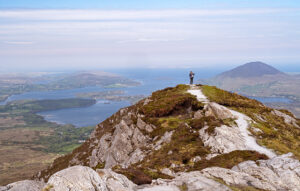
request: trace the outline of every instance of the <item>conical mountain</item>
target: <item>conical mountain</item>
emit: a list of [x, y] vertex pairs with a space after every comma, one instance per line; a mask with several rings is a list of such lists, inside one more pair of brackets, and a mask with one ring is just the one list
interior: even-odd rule
[[265, 75], [276, 75], [280, 74], [283, 75], [285, 74], [275, 68], [262, 62], [256, 61], [258, 62], [250, 62], [243, 65], [237, 67], [233, 69], [222, 73], [217, 76], [217, 77], [222, 78], [228, 77], [233, 78], [246, 78], [257, 77], [261, 77]]

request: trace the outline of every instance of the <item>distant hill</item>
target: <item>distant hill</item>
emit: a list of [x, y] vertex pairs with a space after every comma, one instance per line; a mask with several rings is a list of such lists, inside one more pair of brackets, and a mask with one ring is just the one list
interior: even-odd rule
[[235, 78], [243, 78], [256, 77], [260, 77], [265, 75], [269, 75], [284, 74], [284, 73], [271, 66], [266, 64], [262, 62], [250, 62], [243, 65], [237, 67], [233, 69], [222, 73], [217, 76], [218, 78], [222, 77], [222, 78], [226, 77]]
[[50, 83], [49, 86], [60, 87], [63, 89], [78, 88], [82, 87], [95, 86], [103, 86], [107, 87], [109, 86], [114, 87], [135, 86], [140, 84], [139, 82], [120, 76], [115, 74], [103, 72], [76, 72], [78, 73], [73, 73], [69, 75], [65, 75], [59, 79]]
[[262, 62], [250, 62], [245, 64], [228, 71], [226, 71], [212, 78], [199, 80], [198, 83], [212, 85], [228, 91], [239, 93], [247, 96], [264, 97], [284, 97], [293, 100], [293, 103], [287, 104], [282, 104], [276, 103], [276, 106], [270, 104], [272, 107], [283, 108], [291, 110], [296, 116], [300, 117], [300, 75], [291, 75], [284, 73], [273, 67], [269, 65]]

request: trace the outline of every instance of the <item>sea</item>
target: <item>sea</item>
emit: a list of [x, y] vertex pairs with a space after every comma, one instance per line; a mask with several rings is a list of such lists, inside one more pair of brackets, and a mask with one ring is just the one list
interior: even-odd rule
[[[185, 69], [118, 69], [104, 70], [104, 71], [118, 74], [131, 79], [139, 81], [141, 85], [134, 87], [111, 88], [95, 87], [89, 87], [66, 90], [53, 91], [31, 92], [10, 96], [6, 101], [0, 102], [1, 106], [11, 101], [19, 100], [38, 99], [36, 100], [49, 99], [54, 99], [75, 98], [77, 93], [92, 92], [114, 90], [123, 90], [126, 95], [140, 95], [149, 96], [153, 91], [175, 86], [179, 84], [189, 84], [189, 77], [188, 75], [191, 70], [195, 73], [195, 80], [209, 78], [225, 70], [223, 69], [213, 69], [187, 68]], [[76, 127], [93, 126], [101, 122], [122, 108], [129, 106], [132, 104], [128, 101], [117, 101], [97, 100], [96, 104], [86, 107], [55, 110], [53, 111], [48, 111], [37, 113], [42, 116], [46, 119], [46, 120], [60, 124], [71, 124]], [[266, 103], [269, 102], [288, 102], [292, 100], [285, 98], [262, 98], [250, 97]]]

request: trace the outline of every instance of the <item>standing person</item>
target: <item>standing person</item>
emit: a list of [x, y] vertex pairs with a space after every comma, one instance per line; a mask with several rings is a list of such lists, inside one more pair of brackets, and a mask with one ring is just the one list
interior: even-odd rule
[[194, 76], [195, 75], [191, 70], [189, 74], [190, 79], [190, 83], [192, 86], [193, 82]]

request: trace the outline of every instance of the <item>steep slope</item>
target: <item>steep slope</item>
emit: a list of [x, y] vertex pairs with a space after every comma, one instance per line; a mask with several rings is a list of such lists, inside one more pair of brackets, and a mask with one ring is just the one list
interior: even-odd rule
[[[46, 184], [42, 184], [45, 190], [64, 190], [66, 186], [71, 190], [80, 190], [83, 185], [94, 190], [142, 190], [146, 191], [157, 190], [286, 190], [297, 190], [300, 186], [300, 149], [300, 121], [287, 111], [280, 111], [269, 108], [254, 100], [210, 86], [200, 86], [179, 85], [173, 88], [168, 88], [155, 92], [149, 97], [130, 107], [122, 109], [106, 120], [98, 125], [87, 141], [68, 155], [59, 158], [47, 169], [39, 173], [36, 177]], [[36, 182], [35, 187], [42, 183]], [[6, 186], [3, 190], [9, 190]]]

